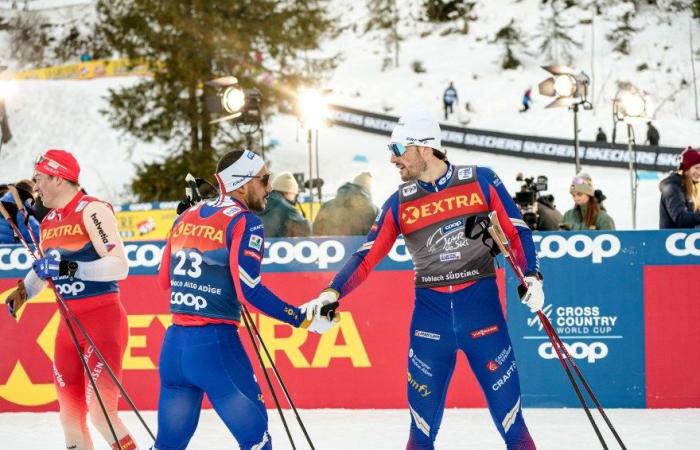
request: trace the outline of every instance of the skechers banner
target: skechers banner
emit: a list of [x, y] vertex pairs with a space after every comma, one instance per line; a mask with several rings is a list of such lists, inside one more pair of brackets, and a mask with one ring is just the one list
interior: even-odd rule
[[[700, 407], [700, 361], [687, 355], [688, 349], [699, 348], [700, 294], [687, 281], [700, 279], [700, 232], [691, 230], [643, 232], [535, 233], [535, 241], [545, 279], [546, 305], [544, 310], [604, 407]], [[340, 324], [321, 337], [253, 312], [255, 322], [299, 408], [406, 408], [406, 368], [430, 371], [424, 360], [409, 351], [407, 329], [413, 306], [413, 264], [401, 238], [366, 281], [342, 302]], [[124, 363], [124, 384], [141, 409], [157, 408], [158, 362], [163, 335], [171, 322], [169, 304], [190, 304], [202, 310], [209, 307], [203, 295], [175, 296], [158, 288], [155, 278], [164, 245], [163, 241], [126, 242], [125, 246], [131, 273], [120, 285], [130, 332]], [[52, 293], [47, 288], [21, 310], [17, 320], [0, 310], [0, 411], [38, 411], [57, 410], [52, 368], [54, 339], [60, 319]], [[511, 352], [516, 355], [524, 406], [578, 406], [578, 402], [539, 322], [517, 299], [515, 279], [500, 268], [497, 273], [501, 294], [507, 294], [507, 314], [513, 346], [494, 353], [486, 368], [505, 371], [501, 380], [488, 388], [496, 390], [508, 382], [515, 367], [500, 367]], [[271, 239], [264, 244], [263, 282], [292, 304], [300, 304], [317, 295], [364, 240], [354, 238]], [[32, 265], [27, 250], [16, 246], [0, 246], [0, 303], [15, 288], [16, 282]], [[460, 355], [447, 402], [449, 407], [485, 407], [480, 388]], [[473, 332], [471, 338], [480, 340], [497, 331], [495, 324]], [[65, 295], [79, 293], [84, 287], [79, 282], [62, 286]], [[416, 337], [437, 341], [444, 337], [418, 329]], [[345, 380], [342, 389], [326, 382], [329, 378]], [[409, 380], [409, 386], [426, 395], [431, 394]], [[250, 342], [243, 337], [247, 349], [252, 356]], [[265, 399], [272, 398], [263, 384]], [[258, 380], [264, 375], [256, 368]]]
[[[458, 127], [441, 124], [442, 135], [441, 139], [444, 146], [503, 155], [562, 162], [574, 162], [574, 146], [572, 140], [523, 135]], [[373, 133], [389, 136], [398, 121], [397, 117], [369, 112], [337, 105], [330, 105], [331, 115], [334, 124]], [[629, 159], [626, 143], [617, 144], [586, 141], [580, 141], [580, 157], [582, 163], [588, 165], [627, 168]], [[681, 149], [669, 147], [656, 147], [635, 145], [635, 157], [638, 169], [664, 172], [678, 167]]]

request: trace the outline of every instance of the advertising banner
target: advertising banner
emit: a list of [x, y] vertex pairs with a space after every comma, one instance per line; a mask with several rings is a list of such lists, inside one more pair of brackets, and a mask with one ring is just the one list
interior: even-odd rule
[[[574, 162], [574, 149], [573, 140], [524, 135], [486, 130], [458, 127], [441, 123], [442, 137], [442, 144], [446, 146], [495, 154], [561, 162]], [[334, 124], [367, 132], [389, 136], [398, 121], [398, 117], [364, 111], [339, 105], [331, 105], [331, 116]], [[582, 163], [587, 165], [628, 168], [629, 154], [626, 144], [617, 144], [586, 141], [580, 141], [580, 158]], [[678, 167], [681, 148], [646, 146], [635, 144], [636, 167], [640, 169], [664, 172]]]
[[[700, 367], [691, 350], [700, 347], [698, 292], [692, 281], [700, 279], [700, 231], [628, 232], [540, 233], [534, 234], [545, 280], [546, 306], [545, 311], [604, 407], [700, 407]], [[298, 407], [405, 408], [407, 392], [408, 332], [413, 306], [413, 265], [401, 238], [366, 281], [342, 302], [340, 325], [320, 337], [270, 319], [251, 308], [257, 326]], [[0, 411], [41, 411], [57, 409], [52, 369], [54, 339], [60, 319], [52, 292], [46, 290], [26, 305], [17, 321], [0, 310]], [[131, 275], [120, 284], [122, 300], [127, 311], [130, 335], [124, 361], [124, 384], [140, 408], [156, 409], [158, 394], [158, 361], [163, 334], [171, 322], [167, 295], [155, 281], [164, 241], [138, 241], [125, 244]], [[578, 407], [578, 402], [549, 342], [534, 316], [517, 300], [516, 281], [509, 271], [497, 270], [502, 302], [507, 298], [509, 327], [518, 364], [524, 405], [532, 407]], [[266, 244], [262, 282], [291, 304], [300, 304], [317, 295], [363, 240], [359, 238], [270, 239]], [[464, 358], [460, 354], [446, 405], [453, 407], [484, 407], [484, 398]], [[21, 247], [0, 246], [0, 303], [32, 266], [28, 253]], [[239, 330], [254, 367], [258, 362], [244, 326]], [[260, 368], [255, 367], [269, 407], [273, 405]]]

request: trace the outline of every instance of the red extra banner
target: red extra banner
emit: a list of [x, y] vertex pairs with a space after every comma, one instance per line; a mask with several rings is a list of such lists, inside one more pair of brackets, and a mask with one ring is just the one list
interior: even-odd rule
[[[321, 336], [278, 322], [251, 309], [255, 322], [296, 405], [302, 408], [405, 408], [407, 403], [408, 332], [414, 299], [412, 271], [374, 271], [363, 285], [342, 301], [340, 324]], [[25, 306], [16, 320], [4, 311], [0, 312], [0, 411], [53, 411], [58, 410], [52, 372], [54, 340], [60, 319], [53, 294], [47, 289]], [[158, 288], [153, 275], [132, 275], [120, 284], [122, 300], [128, 313], [129, 339], [123, 363], [123, 384], [139, 409], [157, 409], [159, 389], [158, 362], [163, 336], [171, 321], [166, 292]], [[262, 282], [291, 304], [300, 304], [316, 296], [332, 277], [330, 272], [296, 273], [264, 273]], [[447, 401], [447, 407], [484, 407], [485, 399], [462, 354], [454, 373]], [[249, 338], [242, 327], [240, 332], [269, 407], [274, 406]], [[14, 280], [0, 278], [0, 302], [14, 289]], [[498, 270], [498, 281], [503, 299], [503, 272]], [[128, 407], [123, 400], [122, 408]]]

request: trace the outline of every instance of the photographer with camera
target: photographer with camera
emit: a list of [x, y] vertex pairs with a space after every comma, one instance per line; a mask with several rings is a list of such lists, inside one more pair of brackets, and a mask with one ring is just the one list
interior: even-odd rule
[[606, 212], [602, 204], [605, 197], [600, 190], [594, 190], [590, 175], [583, 173], [579, 173], [572, 181], [570, 189], [575, 205], [574, 207], [565, 213], [560, 228], [566, 230], [615, 230], [615, 225], [613, 220]]
[[542, 175], [538, 176], [535, 182], [534, 177], [524, 178], [521, 172], [516, 176], [516, 181], [523, 181], [520, 191], [516, 193], [514, 200], [522, 215], [523, 219], [530, 229], [544, 231], [554, 231], [559, 229], [559, 225], [562, 221], [562, 214], [555, 208], [553, 195], [542, 195], [542, 192], [548, 189], [548, 180], [546, 176]]

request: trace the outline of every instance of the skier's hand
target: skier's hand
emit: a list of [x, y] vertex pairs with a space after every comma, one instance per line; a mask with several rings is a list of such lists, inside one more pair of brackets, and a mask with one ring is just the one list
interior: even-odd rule
[[27, 300], [27, 292], [23, 281], [21, 279], [17, 284], [17, 288], [9, 294], [5, 301], [7, 305], [9, 313], [16, 318], [16, 315], [19, 310]]
[[306, 321], [312, 321], [314, 318], [319, 319], [322, 317], [321, 310], [324, 306], [333, 303], [337, 303], [338, 295], [335, 291], [325, 290], [318, 297], [299, 306], [302, 314], [305, 314]]
[[32, 267], [38, 277], [44, 280], [57, 277], [60, 275], [60, 260], [53, 257], [50, 256], [39, 259], [33, 263]]
[[318, 318], [314, 318], [310, 321], [306, 320], [302, 323], [301, 327], [306, 329], [310, 332], [319, 334], [323, 334], [334, 326], [340, 321], [339, 315], [335, 315], [332, 321], [325, 317]]
[[541, 310], [544, 304], [544, 298], [543, 283], [538, 277], [532, 276], [528, 276], [524, 278], [524, 280], [528, 286], [518, 285], [518, 290], [522, 303], [528, 306], [533, 314], [534, 313]]

